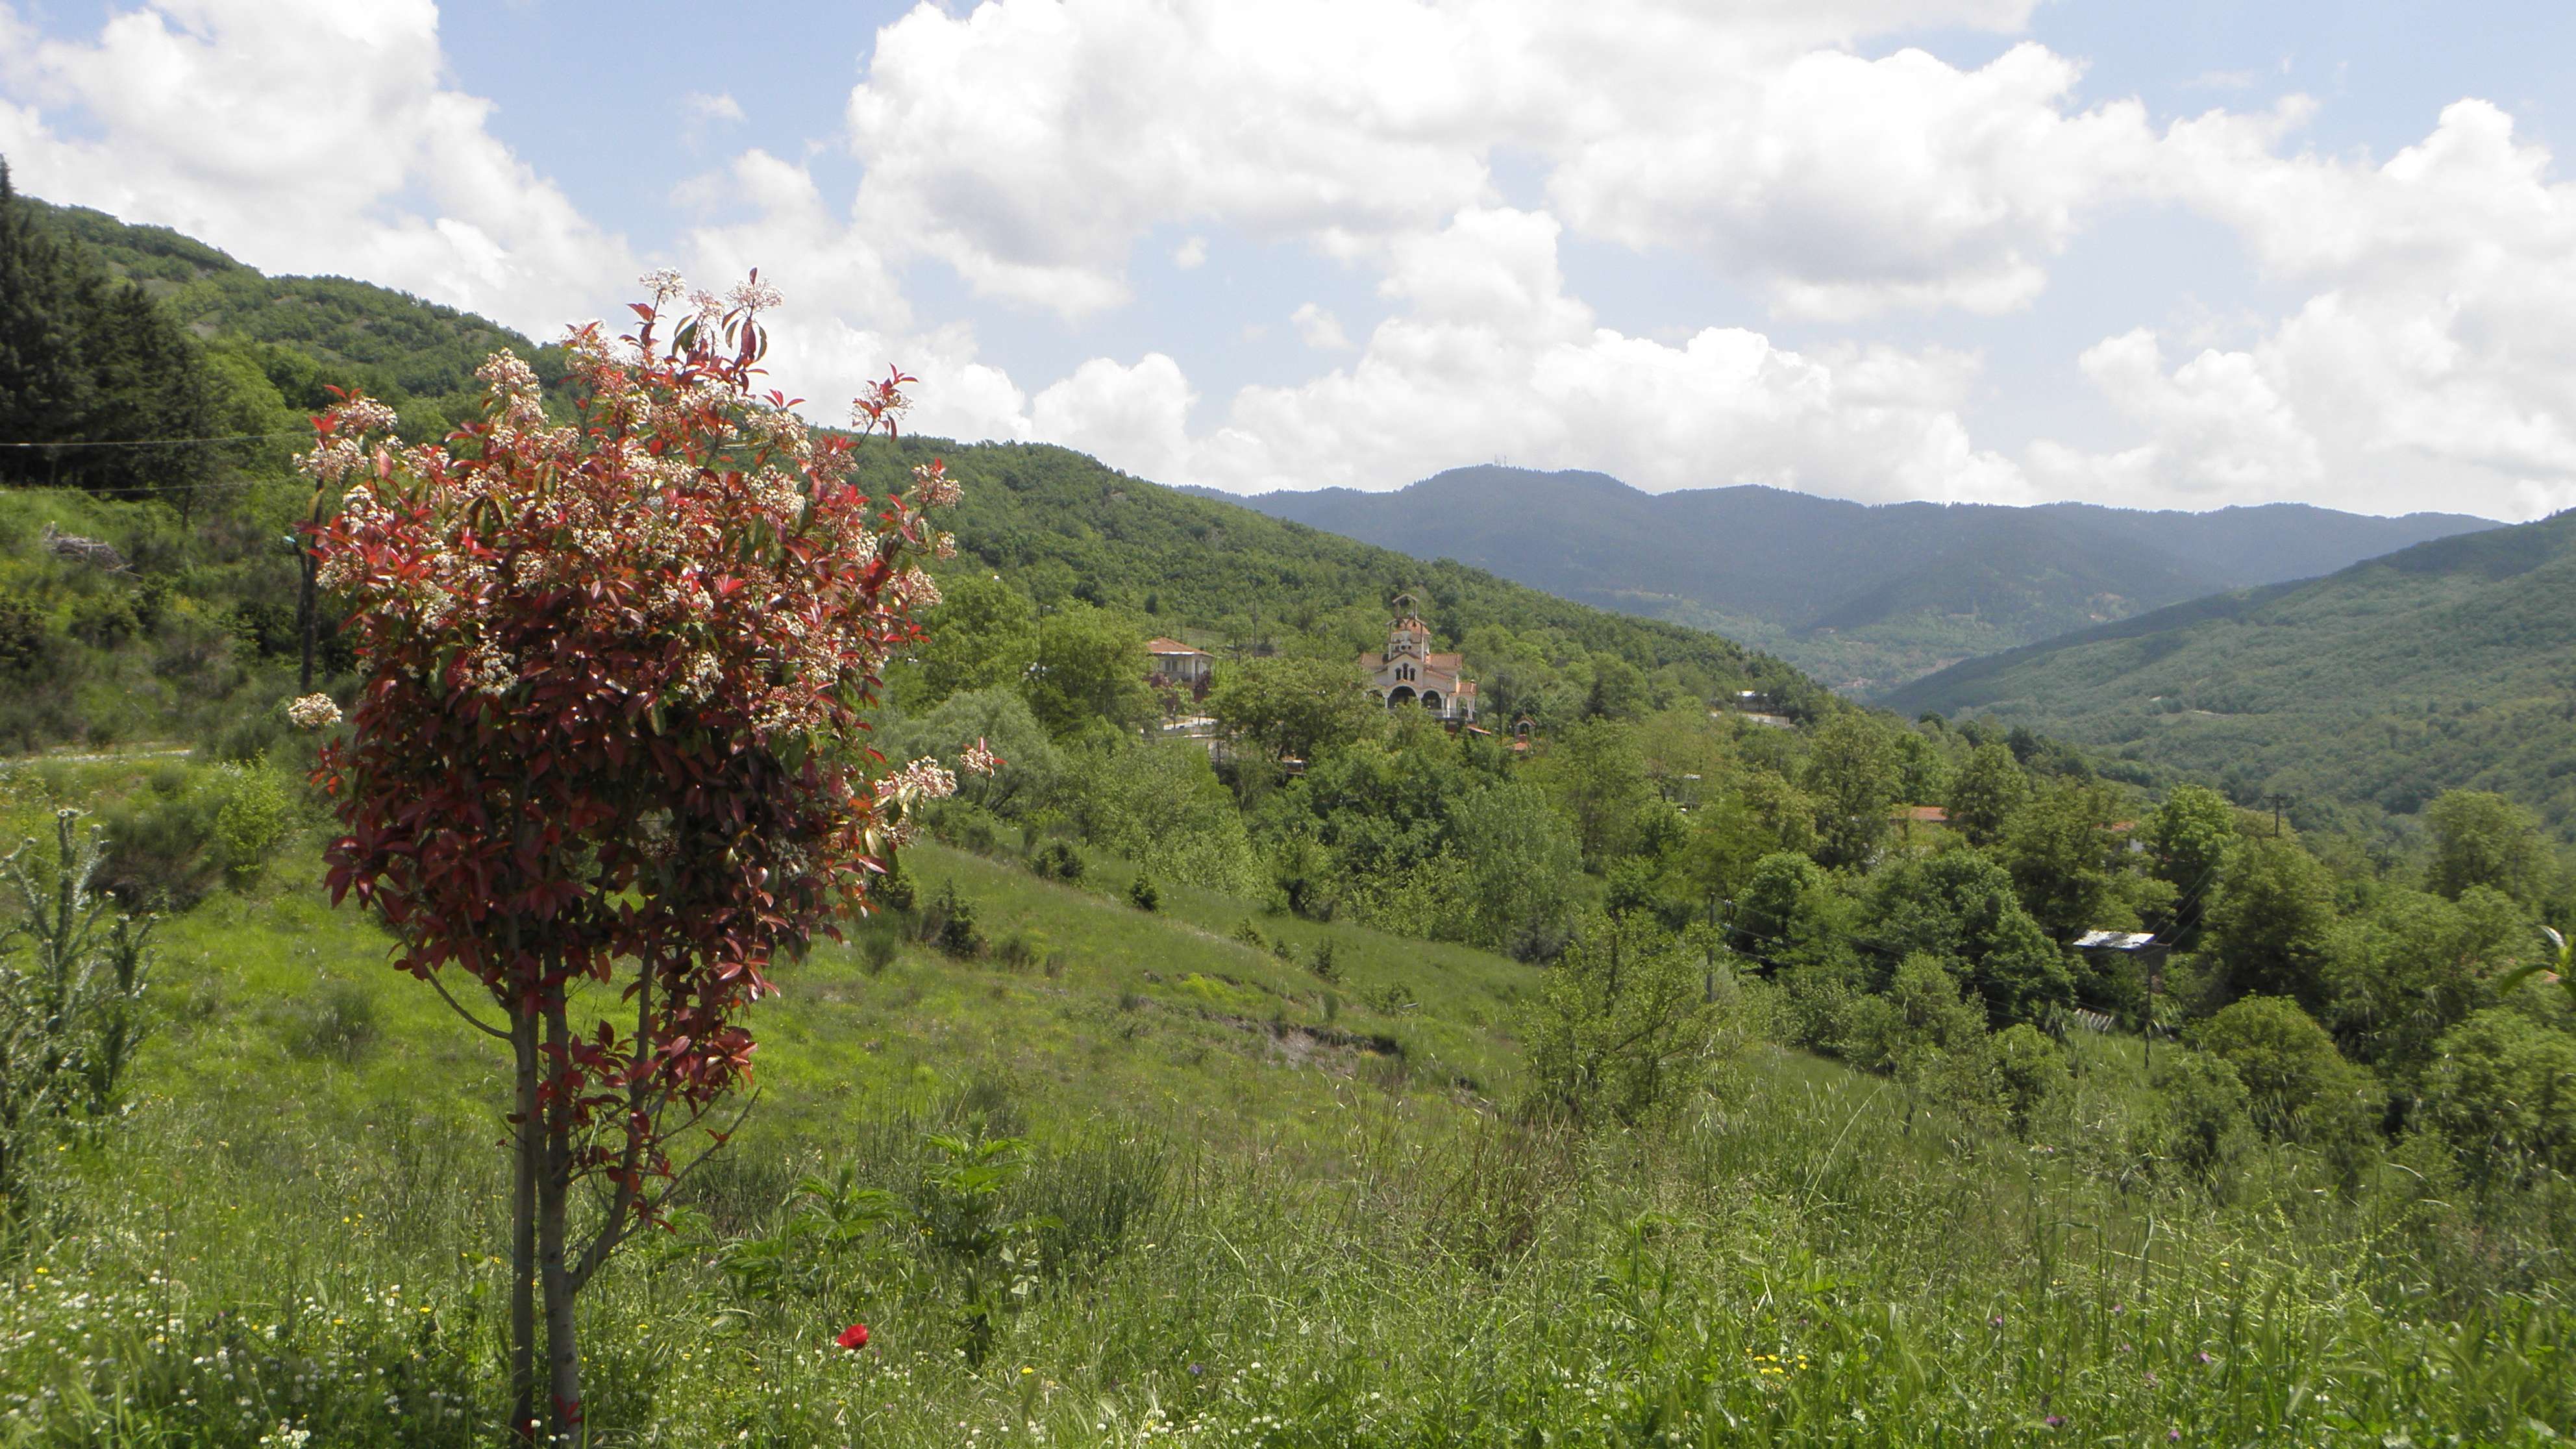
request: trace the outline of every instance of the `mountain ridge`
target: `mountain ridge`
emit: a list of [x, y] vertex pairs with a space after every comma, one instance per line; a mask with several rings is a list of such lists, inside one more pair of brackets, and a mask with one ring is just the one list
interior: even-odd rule
[[1584, 602], [1706, 627], [1778, 654], [1853, 694], [1868, 695], [1970, 658], [2211, 593], [2317, 575], [2415, 543], [2497, 527], [2492, 520], [2429, 511], [2388, 519], [2294, 503], [2243, 505], [2198, 514], [2067, 502], [2028, 506], [1921, 502], [1868, 505], [1755, 484], [1648, 494], [1604, 473], [1477, 466], [1449, 470], [1383, 495], [1342, 488], [1235, 498], [1258, 511], [1371, 542], [1440, 554]]
[[2222, 593], [1954, 666], [1890, 692], [1880, 703], [1907, 713], [1971, 714], [2034, 727], [2160, 770], [2218, 778], [2242, 799], [2278, 793], [2306, 802], [2310, 816], [2408, 814], [2443, 788], [2496, 789], [2534, 807], [2566, 839], [2576, 832], [2576, 623], [2559, 602], [2576, 594], [2576, 511], [2530, 523], [2433, 540], [2317, 578]]

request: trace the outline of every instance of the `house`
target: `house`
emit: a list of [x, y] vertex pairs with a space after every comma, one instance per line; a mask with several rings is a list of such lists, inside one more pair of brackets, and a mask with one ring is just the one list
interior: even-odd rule
[[1478, 706], [1477, 682], [1462, 676], [1462, 656], [1454, 652], [1432, 652], [1428, 625], [1414, 612], [1412, 599], [1406, 595], [1397, 600], [1401, 612], [1391, 625], [1385, 649], [1360, 655], [1356, 664], [1369, 678], [1369, 688], [1390, 708], [1414, 703], [1451, 725], [1473, 722]]
[[1214, 659], [1210, 654], [1168, 637], [1157, 637], [1147, 641], [1146, 650], [1149, 657], [1148, 681], [1159, 688], [1190, 691], [1194, 697], [1202, 697], [1212, 680]]

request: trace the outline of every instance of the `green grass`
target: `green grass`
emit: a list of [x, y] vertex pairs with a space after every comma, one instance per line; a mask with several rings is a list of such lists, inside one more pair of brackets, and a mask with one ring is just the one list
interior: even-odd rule
[[[616, 1444], [1465, 1444], [2554, 1443], [2574, 1425], [2565, 1221], [2482, 1218], [2396, 1166], [2342, 1195], [2292, 1152], [2258, 1155], [2223, 1204], [2145, 1174], [2130, 1135], [2146, 1100], [2134, 1042], [2079, 1041], [2083, 1070], [2032, 1146], [1867, 1077], [1739, 1035], [1704, 1093], [1644, 1131], [1593, 1134], [1518, 1118], [1512, 1016], [1536, 969], [1476, 952], [1262, 915], [1240, 902], [1167, 886], [1156, 914], [1126, 904], [1124, 869], [1097, 857], [1080, 889], [1036, 880], [1009, 863], [926, 846], [907, 857], [925, 900], [953, 882], [992, 941], [1043, 931], [1034, 960], [956, 962], [907, 939], [878, 971], [863, 938], [781, 971], [782, 995], [755, 1010], [763, 1098], [744, 1133], [694, 1183], [687, 1231], [648, 1239], [605, 1274], [584, 1307], [597, 1442]], [[323, 1445], [489, 1444], [499, 1412], [499, 1061], [423, 988], [384, 967], [385, 939], [311, 893], [309, 839], [251, 895], [221, 894], [166, 927], [160, 1026], [126, 1121], [65, 1143], [30, 1214], [0, 1247], [0, 1445], [254, 1445], [286, 1423]], [[980, 1365], [963, 1356], [961, 1277], [924, 1247], [892, 1236], [767, 1288], [722, 1267], [730, 1250], [779, 1231], [799, 1177], [834, 1167], [899, 1194], [918, 1193], [929, 1130], [1025, 1134], [1036, 1148], [1011, 1210], [1054, 1217], [1046, 1270]], [[58, 792], [129, 788], [138, 768], [109, 763], [11, 775], [13, 820]], [[1300, 957], [1332, 941], [1339, 982], [1231, 938], [1243, 921]], [[853, 1319], [876, 1332], [861, 1355], [828, 1344]]]

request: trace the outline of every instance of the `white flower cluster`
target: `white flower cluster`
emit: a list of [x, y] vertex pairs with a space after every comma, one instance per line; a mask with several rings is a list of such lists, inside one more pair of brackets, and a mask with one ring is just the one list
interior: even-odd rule
[[956, 793], [956, 776], [932, 758], [925, 757], [913, 761], [887, 776], [880, 786], [880, 797], [889, 794], [906, 803], [948, 798]]
[[327, 728], [340, 722], [343, 714], [334, 700], [325, 693], [313, 693], [295, 699], [285, 704], [285, 712], [290, 722], [297, 728], [310, 731]]
[[946, 475], [943, 461], [935, 461], [929, 464], [919, 465], [914, 470], [915, 489], [920, 501], [919, 505], [923, 510], [954, 507], [962, 498], [962, 486]]
[[984, 738], [980, 737], [975, 743], [960, 753], [959, 766], [964, 772], [989, 777], [1005, 762], [992, 751]]

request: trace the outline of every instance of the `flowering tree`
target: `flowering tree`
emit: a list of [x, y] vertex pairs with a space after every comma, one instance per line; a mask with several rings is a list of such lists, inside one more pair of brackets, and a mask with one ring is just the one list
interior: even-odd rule
[[[857, 907], [918, 803], [953, 790], [954, 776], [930, 759], [887, 773], [858, 735], [888, 654], [920, 637], [913, 615], [939, 597], [913, 559], [952, 547], [924, 516], [957, 495], [935, 462], [897, 496], [870, 499], [847, 480], [855, 438], [811, 435], [779, 391], [755, 392], [766, 338], [757, 317], [779, 299], [757, 276], [720, 301], [658, 272], [633, 334], [611, 341], [596, 324], [573, 331], [570, 420], [549, 418], [529, 367], [505, 351], [485, 363], [486, 412], [441, 444], [405, 447], [384, 438], [391, 411], [353, 394], [322, 415], [306, 471], [346, 494], [341, 513], [312, 531], [320, 588], [344, 601], [362, 679], [348, 737], [325, 748], [315, 777], [335, 795], [346, 832], [328, 854], [334, 900], [355, 893], [401, 941], [395, 961], [513, 1054], [513, 1368], [518, 1430], [533, 1436], [538, 1295], [555, 1432], [578, 1439], [583, 1428], [574, 1300], [624, 1238], [654, 1220], [688, 1170], [725, 1139], [712, 1114], [749, 1078], [754, 1044], [740, 1013], [770, 989], [766, 968]], [[895, 372], [856, 403], [861, 433], [894, 432], [909, 379]], [[318, 695], [291, 708], [299, 724], [330, 724], [337, 713]], [[570, 1211], [585, 1183], [597, 1209]]]

